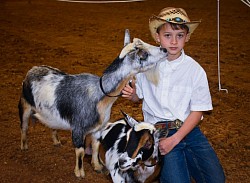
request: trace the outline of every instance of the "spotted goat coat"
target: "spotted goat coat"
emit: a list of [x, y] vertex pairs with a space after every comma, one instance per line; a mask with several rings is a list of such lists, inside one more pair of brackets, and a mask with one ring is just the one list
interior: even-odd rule
[[109, 172], [114, 183], [132, 183], [136, 182], [141, 183], [151, 183], [157, 180], [160, 170], [161, 164], [160, 157], [158, 153], [158, 143], [161, 132], [155, 128], [152, 124], [145, 122], [138, 122], [134, 119], [126, 114], [125, 113], [125, 118], [117, 121], [113, 123], [109, 123], [101, 133], [99, 153], [99, 158], [102, 163], [106, 167]]

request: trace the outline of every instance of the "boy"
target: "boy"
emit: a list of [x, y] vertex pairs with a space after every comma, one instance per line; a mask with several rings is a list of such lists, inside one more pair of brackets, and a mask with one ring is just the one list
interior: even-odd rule
[[186, 54], [183, 49], [186, 43], [195, 29], [199, 26], [200, 21], [190, 21], [184, 9], [180, 8], [167, 7], [162, 10], [158, 16], [153, 15], [149, 20], [149, 28], [153, 39], [168, 51], [168, 56], [165, 61], [157, 64], [155, 68], [145, 73], [136, 74], [136, 83], [132, 82], [132, 88], [127, 84], [123, 90], [123, 97], [133, 101], [143, 100], [143, 104], [142, 108], [143, 112], [144, 120], [155, 124], [161, 128], [168, 128], [169, 132], [168, 137], [160, 139], [159, 150], [163, 158], [163, 165], [160, 178], [161, 183], [186, 183], [191, 182], [192, 177], [196, 182], [219, 183], [225, 182], [225, 176], [221, 165], [213, 149], [206, 138], [199, 129], [198, 124], [202, 118], [202, 112], [212, 110], [212, 103], [206, 74], [203, 68], [194, 60]]

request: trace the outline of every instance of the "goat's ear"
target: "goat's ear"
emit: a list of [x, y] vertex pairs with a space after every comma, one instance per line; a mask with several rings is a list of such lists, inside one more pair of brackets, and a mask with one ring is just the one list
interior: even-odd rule
[[123, 114], [125, 118], [125, 121], [132, 127], [133, 127], [137, 124], [139, 123], [133, 118], [127, 114], [125, 112], [121, 111]]
[[125, 30], [124, 43], [124, 47], [130, 43], [131, 43], [130, 36], [129, 29], [127, 29]]
[[135, 49], [135, 43], [133, 43], [135, 42], [131, 43], [130, 34], [128, 29], [125, 30], [124, 43], [124, 47], [121, 52], [119, 56], [120, 59], [122, 59], [129, 53]]

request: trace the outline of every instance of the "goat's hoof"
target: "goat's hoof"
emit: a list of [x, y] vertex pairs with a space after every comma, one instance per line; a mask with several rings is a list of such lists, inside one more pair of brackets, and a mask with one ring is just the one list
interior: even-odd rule
[[103, 171], [104, 167], [102, 164], [98, 163], [94, 163], [92, 162], [91, 164], [94, 170], [94, 171], [98, 173]]
[[95, 172], [99, 173], [103, 172], [103, 168], [104, 169], [101, 165], [101, 167], [97, 167], [99, 168], [95, 167], [94, 170]]
[[61, 144], [61, 142], [57, 136], [53, 137], [55, 136], [52, 136], [54, 146], [60, 146]]
[[57, 142], [53, 144], [55, 147], [59, 147], [62, 146], [61, 142], [59, 142], [61, 141]]
[[101, 169], [103, 170], [95, 170], [96, 173], [100, 174], [101, 173], [102, 174], [109, 175], [109, 171], [105, 168]]
[[103, 172], [105, 175], [109, 175], [109, 173], [108, 169], [105, 168], [103, 171]]
[[95, 172], [99, 174], [103, 173], [103, 171], [101, 170], [95, 170]]
[[99, 166], [94, 166], [94, 171], [97, 173], [104, 173], [104, 172], [106, 168], [104, 167], [100, 164]]
[[23, 151], [28, 150], [28, 145], [26, 144], [22, 144], [21, 147], [22, 152]]
[[74, 172], [76, 177], [80, 178], [84, 178], [85, 177], [85, 173], [84, 170], [81, 170], [77, 169], [76, 171], [76, 168]]

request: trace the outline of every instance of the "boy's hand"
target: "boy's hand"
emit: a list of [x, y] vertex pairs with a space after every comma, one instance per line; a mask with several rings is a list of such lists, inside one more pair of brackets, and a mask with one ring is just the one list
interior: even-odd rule
[[179, 142], [175, 137], [174, 134], [173, 136], [165, 138], [161, 138], [159, 142], [159, 150], [161, 155], [165, 155], [169, 153]]
[[122, 91], [122, 97], [126, 98], [126, 99], [134, 101], [138, 101], [139, 99], [136, 94], [136, 88], [134, 80], [130, 80], [129, 83], [126, 84]]

